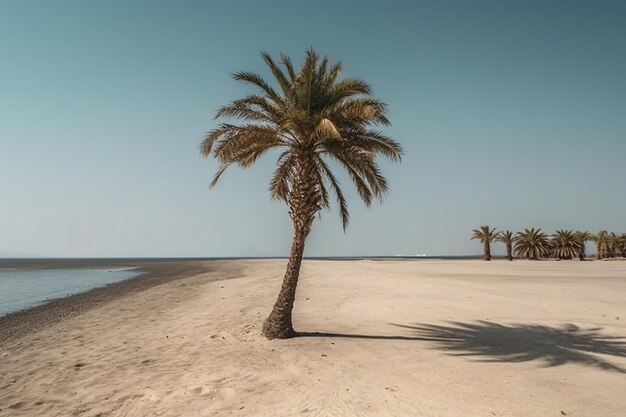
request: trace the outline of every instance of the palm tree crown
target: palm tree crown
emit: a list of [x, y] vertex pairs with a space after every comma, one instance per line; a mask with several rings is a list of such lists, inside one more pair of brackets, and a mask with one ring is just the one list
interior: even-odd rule
[[525, 229], [524, 232], [519, 232], [515, 235], [514, 242], [514, 251], [517, 256], [533, 260], [537, 260], [541, 257], [549, 256], [550, 252], [550, 243], [547, 235], [539, 229]]
[[582, 244], [578, 236], [571, 230], [557, 230], [552, 236], [552, 248], [554, 256], [560, 259], [571, 259], [579, 255], [582, 250]]
[[216, 118], [228, 117], [246, 121], [240, 124], [223, 123], [209, 133], [201, 145], [201, 153], [205, 156], [212, 154], [221, 164], [211, 184], [215, 184], [225, 170], [232, 164], [245, 168], [250, 166], [263, 154], [274, 149], [282, 150], [277, 162], [277, 168], [270, 183], [269, 192], [273, 198], [285, 201], [290, 207], [292, 216], [304, 208], [296, 207], [295, 194], [306, 194], [306, 218], [310, 222], [318, 211], [329, 206], [329, 189], [335, 193], [344, 227], [348, 224], [349, 216], [347, 205], [338, 181], [328, 165], [327, 159], [333, 160], [345, 168], [365, 204], [369, 206], [374, 198], [381, 198], [388, 188], [386, 179], [382, 176], [375, 158], [379, 154], [396, 161], [401, 160], [402, 148], [397, 142], [370, 127], [390, 124], [385, 114], [385, 105], [373, 97], [371, 87], [364, 81], [353, 78], [339, 79], [342, 68], [340, 63], [331, 64], [327, 57], [322, 58], [312, 49], [307, 51], [305, 62], [297, 73], [289, 57], [283, 54], [278, 64], [268, 53], [262, 53], [262, 57], [273, 75], [276, 87], [264, 80], [261, 76], [248, 72], [236, 72], [233, 79], [254, 85], [260, 92], [234, 101], [218, 110]]
[[272, 311], [263, 326], [263, 332], [267, 338], [284, 338], [294, 336], [291, 315], [305, 242], [317, 213], [322, 209], [330, 206], [330, 194], [334, 193], [337, 200], [344, 230], [349, 222], [348, 206], [338, 180], [329, 165], [330, 160], [343, 167], [354, 184], [361, 199], [369, 206], [374, 199], [380, 199], [389, 187], [376, 162], [379, 154], [397, 162], [401, 159], [402, 149], [398, 143], [374, 128], [389, 125], [384, 104], [373, 96], [371, 88], [366, 82], [355, 78], [340, 78], [342, 67], [340, 63], [332, 63], [311, 49], [307, 51], [303, 65], [296, 71], [289, 56], [282, 55], [278, 63], [267, 52], [261, 55], [273, 77], [273, 82], [268, 82], [259, 75], [248, 72], [238, 72], [233, 75], [235, 80], [250, 84], [258, 90], [219, 109], [215, 117], [234, 119], [239, 123], [225, 122], [208, 133], [201, 145], [201, 153], [205, 156], [213, 155], [221, 164], [210, 186], [214, 186], [226, 169], [234, 164], [244, 168], [249, 167], [262, 155], [273, 150], [280, 151], [275, 172], [269, 186], [270, 197], [286, 202], [293, 225], [293, 238], [290, 256], [280, 293]]

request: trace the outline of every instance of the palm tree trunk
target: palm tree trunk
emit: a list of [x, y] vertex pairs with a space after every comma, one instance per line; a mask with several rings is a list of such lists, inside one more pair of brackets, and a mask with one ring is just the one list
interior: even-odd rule
[[506, 256], [507, 260], [511, 261], [513, 260], [512, 253], [512, 246], [511, 242], [507, 242], [506, 245]]
[[579, 261], [584, 261], [585, 259], [585, 242], [583, 239], [580, 250], [578, 255]]
[[489, 241], [485, 241], [484, 244], [484, 259], [485, 261], [489, 261], [491, 260], [490, 245]]
[[292, 323], [292, 311], [295, 299], [296, 288], [297, 286], [307, 233], [294, 225], [294, 232], [290, 255], [280, 292], [271, 312], [265, 321], [263, 327], [263, 335], [269, 339], [284, 339], [296, 336]]
[[316, 186], [316, 182], [311, 180], [317, 173], [313, 156], [298, 152], [293, 154], [296, 159], [294, 163], [296, 173], [288, 200], [289, 211], [293, 226], [292, 246], [288, 263], [279, 295], [270, 314], [263, 324], [263, 335], [269, 339], [284, 339], [296, 336], [292, 323], [292, 312], [304, 249], [305, 242], [316, 214], [320, 210], [317, 197], [319, 191]]

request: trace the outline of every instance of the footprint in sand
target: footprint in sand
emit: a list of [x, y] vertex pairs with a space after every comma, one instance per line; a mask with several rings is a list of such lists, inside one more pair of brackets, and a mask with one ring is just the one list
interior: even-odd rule
[[13, 404], [8, 407], [11, 409], [21, 409], [26, 403], [24, 401], [20, 401], [18, 402]]

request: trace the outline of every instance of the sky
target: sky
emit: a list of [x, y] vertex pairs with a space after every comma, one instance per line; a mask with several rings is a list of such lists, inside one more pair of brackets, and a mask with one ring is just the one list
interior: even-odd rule
[[387, 103], [392, 126], [383, 130], [402, 144], [406, 152], [401, 164], [380, 160], [391, 187], [383, 202], [364, 208], [344, 174], [340, 175], [351, 208], [351, 223], [344, 234], [336, 208], [324, 211], [307, 239], [306, 256], [379, 255], [469, 255], [481, 253], [481, 244], [470, 240], [471, 230], [481, 225], [516, 231], [537, 226], [550, 233], [560, 228], [626, 232], [626, 136], [626, 3], [619, 1], [358, 1], [249, 1], [227, 2], [193, 1], [0, 1], [0, 257], [141, 257], [287, 256], [292, 228], [285, 204], [270, 200], [267, 189], [275, 158], [271, 154], [249, 169], [231, 168], [212, 191], [208, 185], [218, 163], [198, 155], [203, 134], [216, 126], [215, 109], [253, 90], [231, 79], [233, 71], [249, 70], [270, 77], [259, 56], [265, 50], [276, 57], [282, 51], [299, 63], [310, 46], [344, 65], [344, 75], [368, 80], [377, 98]]

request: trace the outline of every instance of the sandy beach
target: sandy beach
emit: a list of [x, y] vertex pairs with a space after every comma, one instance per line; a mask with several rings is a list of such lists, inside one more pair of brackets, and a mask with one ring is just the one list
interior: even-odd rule
[[93, 306], [83, 298], [84, 307], [65, 315], [72, 302], [31, 317], [23, 316], [19, 325], [0, 321], [0, 382], [0, 416], [488, 416], [592, 416], [617, 417], [626, 415], [626, 262], [530, 261], [304, 261], [293, 321], [304, 337], [270, 342], [260, 335], [261, 325], [277, 294], [286, 260], [257, 260], [253, 261], [220, 261], [171, 266], [166, 279], [128, 291], [120, 288]]
[[3, 262], [1, 267], [20, 268], [85, 268], [131, 267], [137, 269], [143, 273], [135, 278], [111, 284], [104, 287], [97, 287], [85, 292], [62, 298], [53, 300], [37, 307], [19, 311], [0, 317], [0, 346], [4, 341], [16, 338], [26, 333], [47, 327], [60, 321], [76, 315], [86, 310], [95, 308], [114, 299], [147, 289], [164, 283], [209, 271], [212, 267], [210, 263], [190, 262], [174, 262], [168, 261], [136, 262], [120, 260], [98, 261], [61, 261], [53, 262], [45, 260], [33, 262]]

